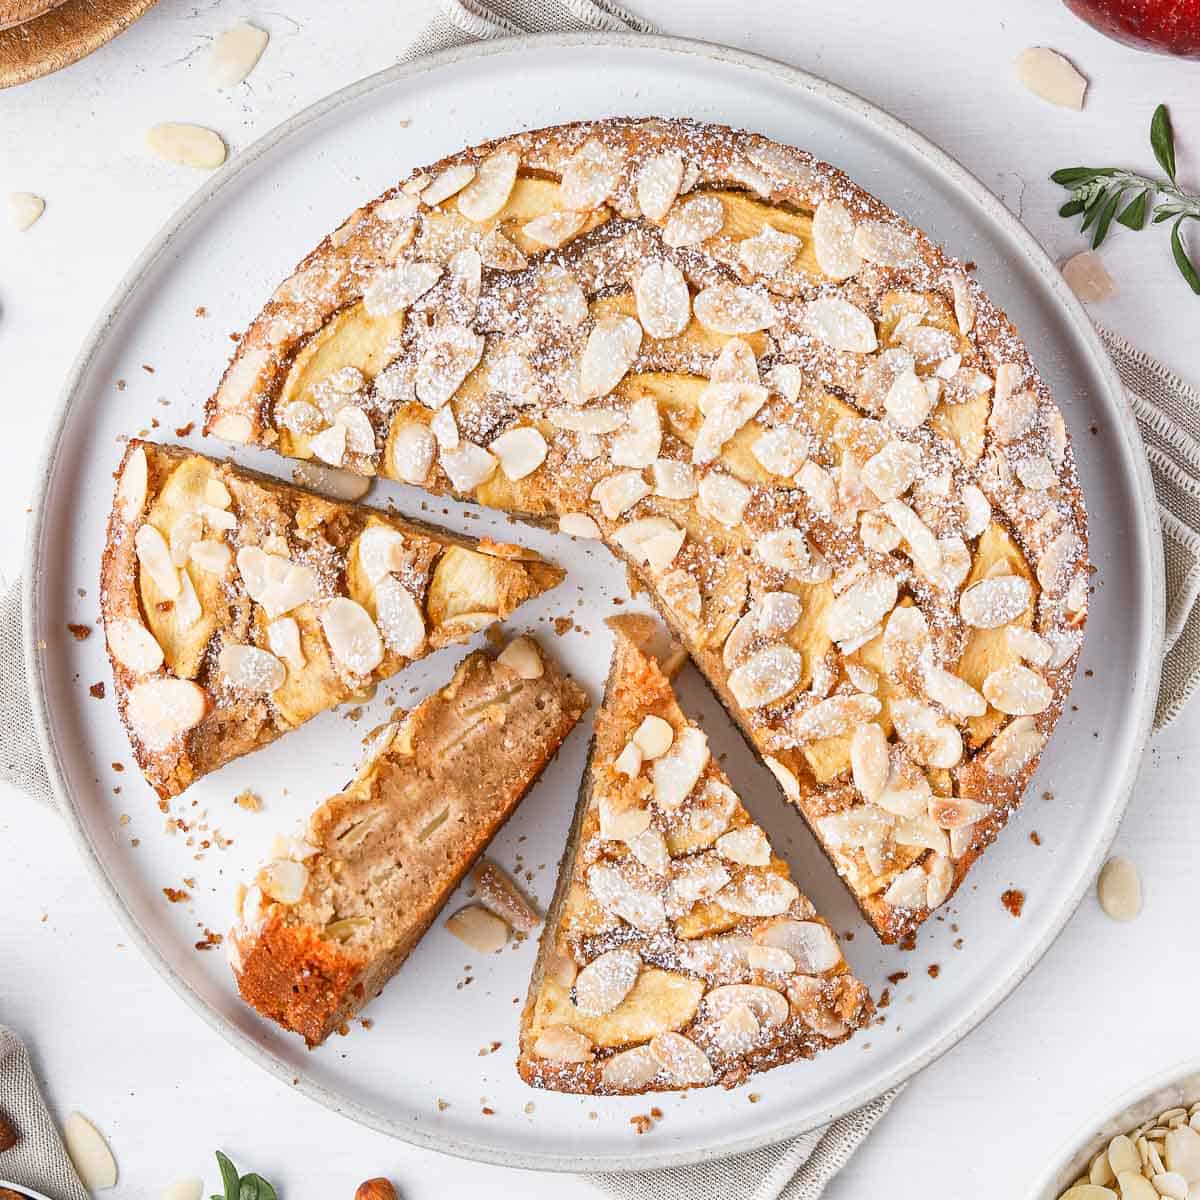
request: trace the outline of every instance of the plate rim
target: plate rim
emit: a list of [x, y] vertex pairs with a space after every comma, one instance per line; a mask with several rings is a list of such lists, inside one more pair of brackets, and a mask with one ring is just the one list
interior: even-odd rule
[[[34, 721], [46, 767], [61, 812], [89, 872], [145, 958], [184, 1001], [231, 1045], [283, 1083], [340, 1115], [405, 1142], [476, 1161], [530, 1170], [630, 1172], [699, 1164], [774, 1145], [830, 1122], [907, 1081], [947, 1052], [997, 1008], [1038, 963], [1076, 911], [1119, 828], [1151, 731], [1165, 623], [1165, 587], [1160, 527], [1150, 469], [1119, 376], [1085, 310], [1037, 240], [971, 172], [909, 125], [849, 90], [771, 57], [700, 40], [673, 36], [607, 32], [535, 35], [482, 41], [448, 49], [388, 67], [326, 95], [266, 132], [217, 171], [162, 225], [121, 280], [84, 339], [68, 373], [49, 424], [35, 478], [22, 581], [24, 651]], [[41, 575], [38, 562], [47, 517], [46, 503], [67, 421], [80, 387], [114, 324], [171, 243], [223, 188], [275, 147], [332, 112], [401, 79], [496, 55], [521, 55], [544, 46], [557, 48], [646, 49], [701, 58], [761, 73], [850, 112], [918, 155], [970, 200], [1019, 247], [1067, 315], [1094, 368], [1105, 381], [1109, 410], [1132, 461], [1140, 536], [1149, 559], [1147, 635], [1139, 653], [1148, 683], [1126, 719], [1134, 727], [1104, 826], [1076, 886], [1037, 942], [1027, 949], [1018, 967], [954, 1022], [942, 1037], [876, 1082], [839, 1097], [834, 1107], [716, 1146], [615, 1155], [532, 1153], [480, 1143], [385, 1116], [301, 1073], [297, 1083], [295, 1070], [205, 1001], [139, 923], [107, 869], [65, 779], [49, 719], [45, 679], [40, 658], [35, 604]]]

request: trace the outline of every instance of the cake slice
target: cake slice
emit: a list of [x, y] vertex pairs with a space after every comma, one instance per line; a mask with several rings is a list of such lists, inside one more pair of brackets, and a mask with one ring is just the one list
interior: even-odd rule
[[175, 796], [204, 774], [277, 738], [322, 711], [362, 695], [374, 684], [435, 649], [467, 638], [561, 581], [564, 572], [517, 545], [468, 538], [357, 504], [334, 500], [181, 448], [133, 440], [121, 465], [102, 564], [101, 605], [118, 706], [138, 764], [161, 798]]
[[231, 959], [242, 997], [259, 1012], [316, 1045], [376, 995], [401, 966], [470, 867], [536, 780], [587, 707], [586, 695], [527, 639], [520, 639], [496, 659], [481, 651], [466, 657], [447, 686], [382, 728], [357, 776], [343, 792], [325, 801], [310, 818], [304, 840], [285, 841], [239, 902], [238, 922], [230, 937]]
[[639, 648], [645, 618], [616, 618], [616, 652], [595, 729], [589, 764], [551, 910], [548, 914], [522, 1022], [518, 1071], [528, 1084], [562, 1092], [632, 1094], [720, 1083], [732, 1087], [752, 1074], [814, 1053], [845, 1039], [868, 1019], [873, 1007], [865, 986], [851, 975], [832, 931], [792, 880], [788, 865], [774, 853], [763, 830], [753, 822], [709, 750], [705, 733], [685, 717], [661, 668]]

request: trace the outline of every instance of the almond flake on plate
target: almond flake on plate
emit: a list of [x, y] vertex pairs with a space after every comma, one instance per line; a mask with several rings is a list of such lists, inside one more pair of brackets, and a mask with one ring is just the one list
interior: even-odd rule
[[1082, 110], [1088, 80], [1064, 56], [1046, 47], [1028, 47], [1017, 56], [1013, 66], [1018, 80], [1035, 95], [1055, 105], [1076, 110]]
[[208, 61], [208, 75], [210, 84], [217, 89], [229, 89], [241, 83], [254, 69], [269, 41], [269, 33], [242, 19], [214, 38]]
[[13, 226], [19, 233], [28, 230], [43, 214], [46, 202], [38, 195], [27, 192], [14, 192], [9, 194], [7, 200], [10, 219]]
[[210, 170], [220, 166], [225, 161], [227, 154], [225, 143], [214, 131], [192, 124], [168, 122], [153, 126], [147, 133], [147, 145], [152, 154], [166, 161], [193, 168]]

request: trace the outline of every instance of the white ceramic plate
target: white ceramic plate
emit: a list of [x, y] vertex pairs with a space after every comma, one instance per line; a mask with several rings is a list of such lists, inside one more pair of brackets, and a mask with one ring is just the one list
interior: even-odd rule
[[[145, 952], [193, 1008], [256, 1061], [337, 1111], [412, 1142], [511, 1165], [568, 1170], [642, 1168], [703, 1159], [776, 1141], [851, 1109], [920, 1069], [979, 1022], [1032, 967], [1078, 903], [1115, 831], [1147, 732], [1157, 676], [1162, 604], [1159, 546], [1148, 473], [1114, 373], [1085, 317], [1042, 252], [994, 198], [943, 154], [860, 100], [790, 68], [740, 53], [682, 41], [612, 36], [487, 44], [385, 72], [317, 105], [253, 147], [212, 180], [149, 247], [83, 350], [49, 446], [29, 544], [26, 603], [30, 678], [47, 760], [84, 854]], [[1079, 452], [1099, 573], [1082, 675], [1023, 811], [953, 903], [927, 926], [914, 953], [879, 947], [805, 829], [692, 672], [682, 678], [684, 704], [705, 721], [743, 796], [788, 855], [805, 889], [842, 932], [851, 964], [878, 996], [891, 973], [907, 970], [878, 1026], [813, 1062], [788, 1066], [735, 1091], [710, 1090], [660, 1102], [669, 1113], [651, 1137], [634, 1137], [628, 1120], [645, 1102], [556, 1096], [527, 1089], [512, 1070], [517, 1019], [535, 947], [530, 943], [482, 962], [437, 925], [369, 1013], [375, 1023], [312, 1054], [240, 1005], [221, 951], [197, 952], [203, 928], [226, 929], [235, 880], [254, 870], [275, 830], [289, 827], [352, 772], [360, 735], [383, 718], [388, 691], [405, 701], [445, 678], [456, 655], [443, 651], [383, 690], [357, 725], [334, 713], [193, 787], [173, 809], [195, 827], [173, 836], [138, 774], [110, 767], [131, 757], [112, 705], [89, 697], [88, 684], [108, 677], [100, 637], [75, 643], [66, 623], [95, 621], [97, 566], [121, 435], [149, 428], [165, 441], [199, 418], [230, 351], [229, 332], [241, 329], [296, 261], [347, 213], [420, 163], [514, 129], [616, 114], [686, 115], [753, 128], [829, 159], [978, 268], [982, 282], [1015, 319], [1064, 410]], [[624, 575], [601, 549], [530, 531], [526, 539], [570, 568], [568, 582], [521, 614], [598, 696], [609, 653], [604, 618], [625, 593]], [[587, 729], [579, 729], [493, 848], [502, 863], [524, 862], [539, 900], [548, 900], [585, 753]], [[440, 502], [428, 508], [457, 528], [514, 536], [508, 522]], [[372, 499], [427, 512], [418, 494], [380, 484]], [[240, 811], [232, 797], [248, 786], [266, 797], [264, 813]], [[1028, 894], [1023, 917], [1014, 920], [999, 901], [1009, 886]], [[191, 904], [168, 905], [161, 890], [188, 877]], [[582, 629], [557, 638], [542, 621], [569, 613]], [[241, 460], [282, 474], [288, 465], [267, 454], [243, 453]], [[216, 826], [234, 845], [193, 858]], [[186, 443], [221, 454], [225, 447], [183, 433]]]

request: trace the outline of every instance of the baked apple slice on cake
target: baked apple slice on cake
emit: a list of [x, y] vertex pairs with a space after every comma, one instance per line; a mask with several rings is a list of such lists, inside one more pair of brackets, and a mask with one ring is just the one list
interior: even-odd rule
[[102, 564], [101, 607], [118, 706], [139, 766], [160, 797], [174, 797], [201, 776], [268, 743], [317, 714], [360, 695], [417, 658], [476, 633], [562, 581], [563, 571], [518, 545], [471, 539], [367, 507], [336, 500], [180, 448], [133, 440], [121, 465]]
[[518, 1071], [533, 1086], [569, 1092], [621, 1094], [743, 1082], [750, 1074], [811, 1055], [850, 1036], [874, 1011], [866, 988], [850, 972], [834, 934], [793, 880], [788, 865], [774, 853], [765, 832], [753, 822], [709, 749], [704, 731], [685, 717], [659, 664], [639, 648], [647, 618], [615, 618], [616, 648], [557, 890], [546, 922], [521, 1027]]

